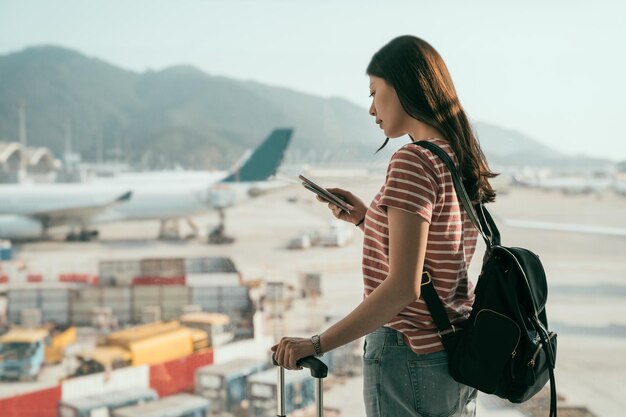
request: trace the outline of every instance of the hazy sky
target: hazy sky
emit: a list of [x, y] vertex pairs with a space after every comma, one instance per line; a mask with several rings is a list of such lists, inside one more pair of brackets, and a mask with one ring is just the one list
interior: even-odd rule
[[53, 44], [68, 47], [131, 70], [161, 69], [175, 64], [192, 64], [210, 74], [258, 81], [323, 96], [338, 96], [346, 98], [365, 108], [369, 106], [368, 80], [364, 72], [373, 53], [393, 37], [404, 34], [414, 34], [427, 40], [442, 54], [451, 72], [464, 107], [474, 121], [483, 121], [518, 130], [569, 154], [581, 153], [626, 160], [626, 135], [623, 123], [626, 116], [626, 2], [618, 0], [576, 1], [479, 1], [371, 1], [277, 0], [269, 1], [131, 0], [64, 0], [60, 1], [0, 0], [0, 55], [34, 45]]

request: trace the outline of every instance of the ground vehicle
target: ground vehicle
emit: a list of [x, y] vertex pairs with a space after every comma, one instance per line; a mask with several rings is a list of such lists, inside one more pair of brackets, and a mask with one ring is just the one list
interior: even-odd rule
[[214, 347], [222, 345], [230, 342], [234, 339], [234, 334], [232, 330], [229, 315], [218, 313], [196, 312], [183, 314], [180, 318], [181, 324], [189, 328], [203, 330], [208, 334], [209, 340], [209, 346]]
[[103, 343], [92, 350], [81, 353], [78, 357], [82, 362], [74, 376], [100, 372], [109, 369], [114, 369], [125, 366], [137, 366], [145, 364], [153, 365], [186, 357], [194, 353], [209, 350], [209, 337], [206, 331], [182, 326], [177, 320], [167, 322], [158, 322], [132, 327], [110, 334]]
[[241, 408], [241, 401], [248, 398], [246, 380], [249, 376], [268, 369], [269, 363], [266, 361], [261, 361], [257, 359], [247, 358], [242, 358], [215, 365], [208, 365], [197, 369], [195, 376], [195, 393], [203, 397], [208, 398], [211, 402], [211, 412], [217, 415], [224, 416], [228, 413], [236, 414]]
[[45, 345], [50, 343], [48, 330], [42, 329], [13, 328], [0, 337], [0, 378], [8, 378], [36, 380], [41, 370], [45, 356]]
[[[249, 377], [247, 382], [248, 386], [248, 397], [250, 401], [250, 417], [264, 417], [276, 412], [277, 408], [277, 373], [276, 369], [270, 369]], [[315, 399], [315, 381], [311, 377], [309, 372], [297, 371], [285, 372], [284, 384], [285, 411], [288, 414], [296, 410], [307, 406], [314, 403]]]
[[206, 417], [209, 413], [210, 401], [204, 398], [184, 393], [170, 396], [144, 404], [120, 408], [113, 411], [112, 417]]
[[156, 391], [148, 388], [134, 388], [97, 395], [94, 395], [67, 401], [61, 401], [58, 406], [58, 411], [59, 417], [87, 417], [108, 416], [113, 410], [124, 407], [150, 402], [158, 399], [158, 395]]
[[59, 363], [63, 360], [65, 348], [76, 340], [76, 327], [60, 326], [49, 324], [41, 328], [24, 328], [14, 327], [0, 337], [0, 378], [36, 379], [44, 363], [49, 364]]

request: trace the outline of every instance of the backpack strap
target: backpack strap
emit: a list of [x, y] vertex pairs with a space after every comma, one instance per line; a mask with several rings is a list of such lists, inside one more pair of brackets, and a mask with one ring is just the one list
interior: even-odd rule
[[[468, 195], [458, 173], [454, 163], [450, 156], [438, 146], [428, 141], [417, 141], [413, 143], [429, 150], [438, 156], [444, 163], [447, 167], [451, 175], [456, 193], [458, 198], [462, 204], [472, 223], [482, 236], [488, 248], [495, 244], [499, 244], [499, 231], [498, 234], [498, 243], [494, 242], [494, 229], [497, 231], [492, 219], [490, 223], [485, 218], [486, 209], [480, 204], [477, 205], [482, 216], [478, 216], [471, 203]], [[486, 229], [489, 233], [484, 233]]]
[[[482, 236], [487, 246], [487, 250], [491, 249], [492, 245], [500, 245], [500, 235], [498, 230], [490, 215], [481, 203], [477, 205], [479, 216], [476, 212], [473, 207], [453, 161], [447, 153], [437, 145], [427, 141], [418, 141], [413, 143], [429, 150], [438, 156], [444, 163], [447, 167], [451, 175], [457, 196], [462, 204], [472, 223]], [[436, 291], [428, 272], [423, 272], [421, 287], [421, 294], [437, 327], [439, 335], [446, 350], [449, 350], [448, 345], [449, 337], [454, 335], [460, 328], [451, 324], [441, 300]]]
[[438, 334], [446, 351], [451, 351], [451, 347], [448, 346], [451, 337], [458, 331], [463, 329], [451, 324], [443, 306], [441, 300], [436, 292], [429, 273], [425, 271], [422, 275], [421, 290], [421, 295], [427, 305], [429, 310], [438, 330]]

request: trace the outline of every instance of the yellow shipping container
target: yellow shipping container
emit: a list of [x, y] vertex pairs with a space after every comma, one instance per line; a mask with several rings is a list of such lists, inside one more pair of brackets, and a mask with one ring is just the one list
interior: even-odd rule
[[151, 337], [137, 340], [129, 344], [128, 348], [131, 354], [132, 361], [132, 365], [135, 366], [146, 364], [152, 365], [183, 358], [188, 356], [194, 353], [194, 343], [190, 329], [185, 328], [179, 328], [174, 330]]

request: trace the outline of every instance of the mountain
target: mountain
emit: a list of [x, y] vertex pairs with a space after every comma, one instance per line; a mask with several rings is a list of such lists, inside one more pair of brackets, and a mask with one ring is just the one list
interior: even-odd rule
[[[209, 75], [191, 66], [178, 66], [141, 73], [125, 70], [75, 51], [53, 46], [39, 46], [0, 56], [0, 141], [18, 140], [18, 120], [17, 103], [24, 102], [26, 109], [28, 142], [30, 146], [47, 146], [57, 155], [62, 154], [65, 146], [66, 126], [71, 126], [73, 150], [80, 152], [85, 160], [95, 160], [101, 145], [108, 159], [124, 153], [133, 164], [155, 168], [179, 165], [190, 168], [225, 168], [262, 139], [275, 127], [295, 127], [290, 154], [293, 162], [386, 162], [395, 145], [376, 156], [372, 156], [384, 138], [365, 109], [339, 97], [324, 98], [279, 87]], [[478, 122], [476, 128], [488, 158], [509, 163], [512, 157], [523, 154], [530, 160], [542, 157], [561, 158], [558, 153], [517, 132]]]

